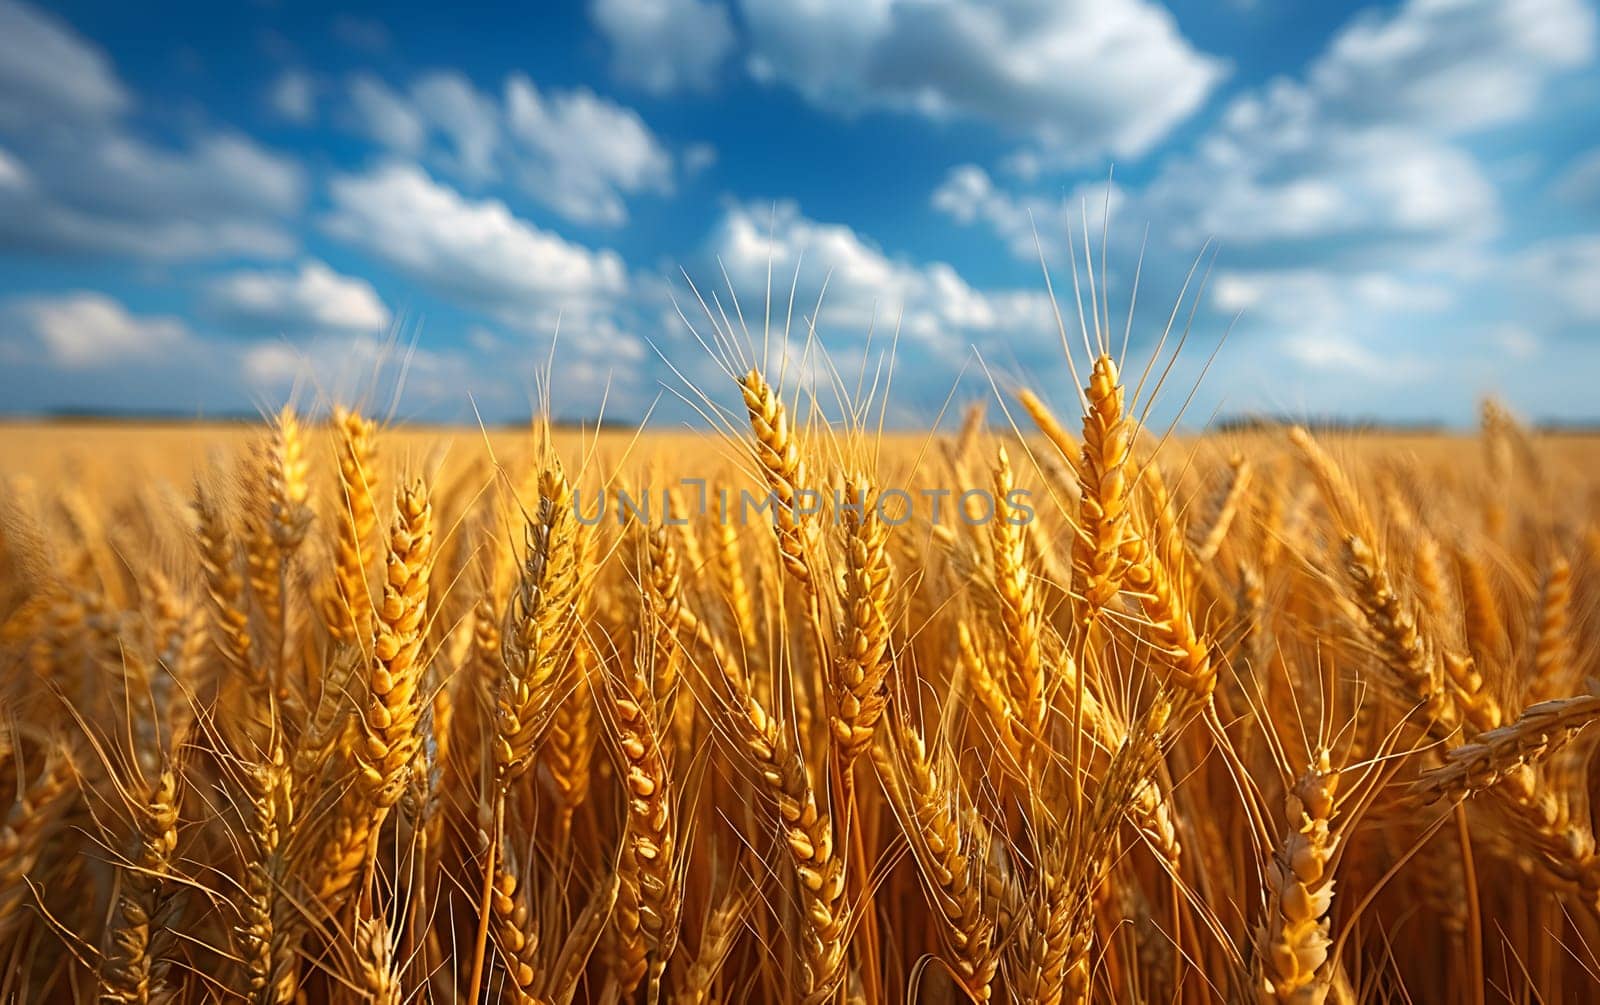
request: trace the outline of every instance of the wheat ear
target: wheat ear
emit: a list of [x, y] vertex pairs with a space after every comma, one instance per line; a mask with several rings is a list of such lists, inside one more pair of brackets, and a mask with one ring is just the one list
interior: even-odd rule
[[1094, 621], [1120, 590], [1130, 557], [1125, 550], [1129, 542], [1128, 480], [1127, 469], [1135, 428], [1125, 415], [1125, 392], [1119, 381], [1117, 366], [1109, 355], [1102, 355], [1095, 361], [1086, 392], [1087, 406], [1083, 420], [1083, 440], [1079, 468], [1080, 491], [1079, 522], [1073, 544], [1073, 560], [1086, 621]]
[[813, 589], [806, 551], [807, 519], [799, 504], [799, 493], [805, 489], [805, 469], [783, 400], [758, 369], [753, 368], [738, 381], [754, 437], [756, 457], [763, 476], [776, 502], [774, 519], [781, 560], [786, 571], [809, 592]]
[[109, 935], [110, 946], [104, 958], [101, 973], [100, 1001], [126, 1005], [144, 1005], [152, 998], [159, 955], [155, 945], [166, 932], [166, 920], [158, 917], [176, 849], [179, 812], [177, 776], [170, 767], [163, 767], [130, 805], [134, 820], [133, 851], [126, 864], [120, 868], [121, 889]]
[[253, 639], [249, 629], [249, 615], [244, 590], [244, 581], [238, 569], [235, 548], [224, 519], [213, 498], [205, 489], [197, 486], [194, 507], [197, 519], [197, 537], [217, 650], [223, 661], [236, 674], [253, 676], [252, 649]]
[[375, 424], [354, 411], [341, 410], [335, 413], [340, 512], [335, 523], [337, 532], [334, 543], [334, 592], [327, 602], [323, 616], [331, 634], [340, 641], [353, 642], [366, 638], [370, 631], [372, 602], [367, 581], [367, 560], [378, 521], [374, 494], [378, 483]]
[[1210, 653], [1210, 641], [1197, 632], [1189, 606], [1160, 556], [1160, 549], [1151, 547], [1142, 539], [1135, 539], [1132, 549], [1135, 558], [1126, 572], [1126, 587], [1139, 597], [1144, 612], [1151, 645], [1162, 657], [1169, 671], [1172, 685], [1185, 692], [1196, 702], [1208, 702], [1216, 685], [1217, 675]]
[[959, 789], [933, 761], [920, 735], [907, 724], [891, 728], [895, 752], [892, 756], [883, 744], [875, 748], [885, 783], [918, 866], [918, 870], [941, 923], [941, 934], [949, 951], [951, 969], [962, 989], [976, 1002], [989, 1002], [1000, 957], [994, 923], [982, 900], [986, 852], [977, 834], [965, 827]]
[[[48, 849], [49, 843], [74, 799], [72, 763], [62, 748], [49, 750], [37, 775], [18, 788], [0, 823], [0, 941], [7, 941], [20, 929], [27, 916], [25, 903], [32, 894], [29, 877]], [[20, 758], [7, 758], [7, 767], [15, 767]], [[13, 736], [7, 738], [7, 746], [16, 742]]]
[[847, 977], [845, 962], [851, 911], [845, 892], [846, 878], [842, 859], [835, 851], [835, 835], [830, 817], [820, 812], [805, 761], [787, 740], [780, 725], [757, 700], [728, 679], [732, 695], [728, 717], [745, 755], [777, 810], [779, 823], [799, 885], [801, 980], [797, 998], [805, 1005], [821, 1005], [834, 999]]
[[1242, 454], [1236, 453], [1229, 460], [1229, 476], [1219, 495], [1213, 504], [1205, 532], [1195, 544], [1195, 557], [1202, 563], [1209, 563], [1215, 558], [1232, 525], [1250, 485], [1252, 468], [1248, 460]]
[[561, 674], [568, 668], [576, 638], [575, 602], [578, 573], [574, 521], [567, 499], [567, 481], [558, 468], [551, 467], [541, 474], [538, 510], [528, 525], [524, 565], [501, 631], [505, 673], [498, 692], [494, 746], [496, 779], [504, 789], [526, 770], [562, 686]]
[[626, 679], [612, 684], [612, 713], [627, 799], [626, 842], [629, 868], [624, 872], [626, 897], [637, 910], [637, 928], [647, 954], [651, 1000], [659, 998], [661, 976], [676, 947], [681, 906], [675, 813], [672, 784], [661, 743], [667, 724], [657, 707], [646, 663], [638, 663]]
[[507, 985], [505, 991], [516, 1005], [535, 1005], [538, 1001], [540, 933], [510, 854], [502, 856], [495, 870], [491, 905], [496, 943], [506, 968]]
[[1040, 613], [1032, 575], [1026, 559], [1025, 536], [1009, 499], [1015, 486], [1007, 451], [1002, 446], [998, 449], [993, 481], [995, 511], [990, 522], [996, 594], [998, 598], [1006, 669], [1005, 679], [1011, 707], [1021, 721], [1024, 742], [1041, 742], [1048, 705], [1043, 672], [1040, 633]]
[[1345, 538], [1343, 559], [1346, 575], [1354, 588], [1355, 600], [1383, 664], [1398, 680], [1403, 691], [1419, 703], [1436, 735], [1447, 736], [1458, 722], [1455, 706], [1441, 686], [1438, 669], [1428, 641], [1417, 628], [1415, 616], [1394, 590], [1388, 575], [1365, 540], [1351, 534]]
[[1537, 614], [1537, 628], [1532, 677], [1527, 689], [1530, 700], [1539, 701], [1557, 696], [1570, 682], [1575, 661], [1571, 625], [1571, 567], [1566, 559], [1558, 556], [1551, 564], [1544, 585]]
[[353, 934], [354, 964], [357, 969], [355, 980], [351, 982], [360, 995], [360, 1000], [371, 1005], [401, 1005], [405, 996], [388, 925], [381, 915], [368, 919], [357, 920]]
[[1326, 999], [1329, 989], [1328, 956], [1331, 945], [1328, 917], [1334, 890], [1334, 865], [1342, 838], [1333, 821], [1340, 776], [1330, 765], [1328, 752], [1324, 749], [1290, 790], [1287, 798], [1291, 827], [1275, 852], [1266, 872], [1267, 914], [1257, 937], [1256, 982], [1260, 1000], [1309, 1005]]
[[1031, 390], [1024, 389], [1018, 392], [1018, 399], [1039, 430], [1055, 448], [1063, 461], [1069, 461], [1077, 452], [1077, 446], [1055, 415], [1041, 399]]
[[288, 1005], [298, 994], [297, 919], [291, 903], [283, 892], [287, 870], [286, 845], [294, 827], [293, 774], [281, 743], [272, 744], [270, 757], [238, 766], [248, 829], [242, 891], [241, 919], [237, 930], [246, 994], [257, 1005]]
[[844, 620], [842, 648], [833, 661], [831, 727], [843, 772], [871, 745], [873, 734], [887, 701], [890, 662], [888, 609], [890, 588], [890, 568], [887, 554], [888, 532], [875, 511], [875, 501], [865, 481], [857, 478], [845, 487], [847, 505], [843, 517], [846, 547], [843, 596]]
[[1491, 788], [1522, 767], [1540, 764], [1575, 737], [1600, 716], [1600, 694], [1586, 694], [1568, 698], [1547, 700], [1530, 706], [1514, 721], [1498, 728], [1480, 733], [1472, 742], [1462, 744], [1446, 752], [1444, 765], [1424, 772], [1416, 784], [1417, 793], [1429, 799], [1462, 797]]
[[302, 544], [312, 519], [312, 512], [306, 501], [309, 493], [308, 469], [301, 426], [292, 408], [286, 406], [276, 417], [270, 447], [271, 461], [268, 467], [267, 498], [272, 521], [271, 536], [284, 560]]
[[749, 908], [750, 895], [735, 886], [729, 889], [715, 909], [710, 912], [703, 925], [695, 957], [691, 965], [680, 972], [680, 979], [671, 1000], [673, 1005], [702, 1005], [719, 999], [714, 997], [715, 982], [731, 952], [743, 927], [743, 914]]
[[404, 790], [407, 774], [419, 744], [417, 727], [422, 708], [423, 647], [432, 565], [433, 539], [432, 514], [426, 489], [419, 481], [397, 494], [397, 513], [390, 535], [384, 590], [377, 616], [368, 683], [369, 699], [363, 719], [363, 738], [356, 748], [363, 790], [381, 814], [397, 801]]

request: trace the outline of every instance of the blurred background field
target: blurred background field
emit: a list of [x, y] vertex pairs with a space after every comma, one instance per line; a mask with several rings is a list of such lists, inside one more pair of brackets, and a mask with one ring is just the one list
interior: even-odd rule
[[[118, 478], [134, 472], [183, 485], [201, 473], [210, 457], [231, 456], [261, 435], [259, 425], [243, 422], [192, 422], [0, 420], [0, 472], [42, 480]], [[450, 464], [486, 461], [490, 447], [516, 462], [531, 443], [529, 428], [495, 426], [482, 430], [469, 427], [398, 424], [384, 433], [392, 458], [424, 466], [434, 459], [447, 459]], [[665, 428], [642, 433], [610, 426], [599, 431], [598, 459], [615, 463], [625, 458], [635, 467], [670, 459], [674, 477], [692, 477], [697, 468], [715, 469], [735, 453], [724, 438], [714, 433]], [[1324, 440], [1342, 451], [1373, 452], [1400, 462], [1413, 458], [1430, 468], [1480, 453], [1482, 444], [1472, 433], [1365, 430], [1325, 433]], [[1253, 455], [1264, 445], [1283, 449], [1282, 431], [1270, 430], [1173, 436], [1171, 455], [1195, 447], [1224, 453], [1237, 449]], [[1600, 432], [1532, 434], [1540, 452], [1558, 466], [1600, 464]], [[557, 442], [572, 460], [595, 439], [595, 431], [568, 427], [556, 429]], [[915, 454], [929, 445], [929, 434], [901, 431], [884, 434], [895, 453]], [[313, 464], [331, 463], [332, 439], [313, 427], [309, 447]], [[999, 409], [988, 410], [991, 424], [1005, 422]]]

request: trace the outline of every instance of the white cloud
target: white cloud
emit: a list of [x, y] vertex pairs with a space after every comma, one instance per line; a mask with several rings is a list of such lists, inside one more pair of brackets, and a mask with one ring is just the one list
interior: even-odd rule
[[1104, 214], [1120, 215], [1128, 200], [1127, 192], [1119, 184], [1091, 183], [1078, 186], [1069, 193], [1052, 197], [1014, 193], [997, 186], [987, 172], [975, 165], [967, 164], [952, 169], [932, 197], [932, 205], [963, 225], [984, 224], [1006, 243], [1014, 257], [1027, 262], [1037, 261], [1041, 246], [1047, 253], [1062, 248], [1063, 220], [1077, 221], [1084, 212], [1097, 219]]
[[103, 54], [51, 14], [15, 0], [0, 0], [0, 126], [45, 125], [63, 120], [76, 121], [109, 119], [130, 105], [130, 97]]
[[1283, 340], [1283, 352], [1303, 365], [1316, 370], [1346, 371], [1369, 381], [1395, 381], [1395, 363], [1352, 339], [1336, 334], [1292, 334]]
[[372, 74], [362, 73], [351, 77], [349, 88], [353, 124], [359, 132], [389, 149], [410, 154], [418, 153], [426, 139], [426, 126], [420, 114], [408, 100]]
[[446, 173], [476, 184], [504, 177], [562, 216], [581, 223], [615, 226], [627, 220], [625, 197], [643, 192], [671, 192], [674, 173], [674, 158], [636, 112], [585, 89], [543, 92], [521, 73], [507, 77], [503, 101], [479, 90], [460, 73], [440, 71], [416, 79], [403, 94], [367, 73], [351, 78], [349, 120], [356, 130], [394, 152], [421, 158]]
[[1318, 318], [1337, 322], [1374, 314], [1436, 313], [1454, 304], [1453, 291], [1443, 286], [1405, 279], [1389, 273], [1374, 272], [1347, 274], [1308, 268], [1252, 271], [1224, 271], [1214, 279], [1213, 298], [1218, 307], [1229, 313], [1243, 311], [1277, 322]]
[[305, 192], [300, 166], [236, 133], [195, 129], [182, 143], [157, 145], [137, 137], [121, 119], [133, 102], [101, 52], [62, 23], [27, 6], [0, 0], [0, 129], [9, 132], [4, 183], [0, 183], [0, 245], [25, 252], [106, 254], [165, 261], [228, 254], [279, 256], [292, 252], [296, 241], [284, 226], [284, 218], [298, 211]]
[[268, 339], [243, 346], [238, 357], [239, 369], [249, 384], [261, 389], [277, 392], [311, 382], [323, 393], [345, 401], [359, 394], [373, 379], [374, 373], [392, 372], [396, 380], [400, 368], [405, 366], [408, 384], [415, 378], [431, 391], [444, 389], [444, 378], [449, 377], [457, 394], [472, 389], [472, 372], [467, 360], [457, 355], [414, 347], [400, 348], [391, 342], [370, 336], [342, 337], [322, 337], [296, 343]]
[[10, 340], [16, 348], [18, 335], [32, 342], [53, 362], [65, 368], [81, 368], [131, 359], [151, 359], [177, 350], [191, 339], [183, 322], [173, 317], [141, 317], [130, 314], [120, 302], [97, 292], [75, 292], [59, 296], [27, 299], [10, 304], [7, 312], [16, 333]]
[[1107, 149], [1124, 157], [1141, 155], [1198, 108], [1224, 72], [1217, 61], [1195, 50], [1180, 33], [1171, 12], [1144, 0], [1072, 0], [1060, 3], [885, 0], [745, 0], [741, 7], [752, 41], [751, 69], [757, 77], [784, 81], [827, 108], [889, 107], [936, 118], [980, 119], [1084, 155]]
[[402, 344], [375, 334], [327, 333], [293, 340], [273, 338], [254, 341], [201, 337], [176, 318], [137, 314], [113, 298], [90, 291], [0, 302], [0, 391], [14, 409], [51, 410], [62, 408], [154, 410], [170, 414], [235, 413], [251, 403], [315, 395], [316, 402], [366, 400], [385, 410], [393, 399], [403, 420], [425, 415], [435, 420], [472, 422], [474, 402], [487, 416], [510, 418], [527, 407], [519, 372], [533, 373], [530, 360], [513, 355], [477, 356], [471, 350], [407, 341]]
[[1245, 244], [1320, 240], [1413, 249], [1431, 242], [1481, 241], [1493, 235], [1498, 222], [1498, 195], [1474, 156], [1448, 142], [1450, 134], [1508, 122], [1531, 111], [1543, 84], [1558, 72], [1589, 62], [1594, 54], [1595, 15], [1578, 0], [1410, 0], [1392, 13], [1363, 15], [1338, 33], [1301, 82], [1282, 80], [1233, 100], [1217, 129], [1200, 143], [1197, 155], [1169, 166], [1147, 192], [1152, 215], [1186, 221], [1189, 240], [1210, 235]]
[[1342, 241], [1356, 247], [1387, 243], [1488, 237], [1497, 223], [1498, 196], [1474, 159], [1461, 150], [1413, 132], [1390, 128], [1340, 129], [1306, 119], [1307, 110], [1285, 91], [1282, 101], [1245, 99], [1231, 107], [1224, 130], [1207, 138], [1196, 156], [1169, 163], [1143, 194], [1143, 209], [1152, 218], [1174, 222], [1173, 237], [1191, 245], [1212, 237], [1232, 244], [1263, 245], [1317, 241]]
[[419, 167], [392, 163], [365, 174], [336, 177], [329, 186], [333, 209], [324, 222], [327, 230], [449, 298], [524, 326], [551, 325], [558, 310], [591, 311], [623, 293], [628, 285], [624, 263], [612, 250], [592, 251], [515, 217], [504, 203], [493, 199], [473, 200], [434, 180]]
[[1350, 122], [1406, 122], [1427, 130], [1469, 131], [1514, 120], [1533, 109], [1543, 83], [1555, 72], [1587, 63], [1594, 55], [1595, 14], [1582, 0], [1412, 0], [1390, 14], [1367, 13], [1342, 30], [1309, 73], [1309, 85], [1325, 105]]
[[627, 218], [621, 196], [644, 191], [671, 191], [673, 160], [637, 113], [584, 89], [542, 95], [528, 78], [514, 74], [507, 82], [506, 105], [509, 133], [519, 145], [518, 173], [525, 189], [568, 218], [581, 222], [617, 225]]
[[[1410, 0], [1393, 12], [1364, 15], [1339, 32], [1300, 81], [1280, 79], [1235, 97], [1190, 153], [1168, 160], [1149, 183], [1129, 191], [1124, 217], [1151, 223], [1156, 240], [1187, 249], [1215, 237], [1233, 252], [1302, 262], [1411, 263], [1486, 246], [1502, 224], [1498, 192], [1476, 157], [1452, 141], [1456, 134], [1529, 114], [1545, 81], [1594, 57], [1594, 15], [1576, 0]], [[934, 196], [934, 205], [962, 223], [984, 223], [1023, 260], [1035, 255], [1027, 212], [1054, 211], [1059, 203], [1025, 191], [1005, 191], [980, 169], [969, 165], [952, 172]], [[1022, 166], [1038, 168], [1037, 158], [1023, 158]]]
[[612, 47], [611, 71], [619, 79], [655, 94], [667, 94], [681, 90], [707, 90], [714, 84], [717, 73], [736, 42], [729, 12], [718, 4], [697, 0], [590, 0], [590, 16]]
[[194, 215], [259, 210], [273, 215], [294, 212], [303, 198], [305, 185], [301, 170], [290, 160], [265, 150], [244, 136], [217, 132], [200, 137], [187, 150], [168, 151], [123, 137], [109, 137], [95, 147], [96, 165], [83, 176], [69, 179], [84, 195], [113, 176], [127, 201], [182, 207]]
[[280, 118], [297, 125], [308, 125], [316, 119], [316, 82], [308, 72], [298, 69], [290, 69], [280, 73], [267, 92], [267, 105]]
[[796, 305], [796, 325], [802, 325], [801, 313], [809, 314], [824, 280], [827, 284], [820, 326], [863, 340], [874, 323], [882, 336], [899, 322], [902, 335], [915, 339], [948, 359], [961, 357], [970, 341], [999, 336], [1027, 341], [1051, 329], [1053, 322], [1045, 295], [1038, 291], [981, 291], [972, 287], [949, 265], [942, 262], [918, 263], [890, 257], [847, 226], [817, 222], [804, 217], [793, 203], [780, 203], [774, 210], [751, 206], [731, 206], [713, 232], [708, 249], [725, 269], [748, 312], [761, 313], [769, 266], [774, 276], [784, 277], [781, 296], [787, 297], [788, 279], [799, 270], [799, 298]]
[[221, 133], [203, 134], [183, 148], [158, 148], [115, 129], [59, 136], [22, 154], [23, 163], [34, 183], [26, 193], [0, 186], [0, 242], [34, 251], [122, 255], [155, 260], [181, 260], [229, 254], [278, 257], [292, 253], [297, 244], [282, 220], [297, 211], [304, 197], [304, 176], [298, 165], [240, 136]]
[[1225, 390], [1238, 394], [1233, 407], [1356, 415], [1365, 412], [1423, 418], [1434, 402], [1387, 400], [1397, 385], [1448, 380], [1460, 354], [1453, 312], [1459, 305], [1459, 288], [1432, 275], [1381, 271], [1343, 271], [1334, 268], [1301, 267], [1220, 271], [1211, 282], [1208, 301], [1219, 313], [1238, 317], [1217, 364], [1207, 376], [1207, 394]]
[[1566, 321], [1600, 322], [1600, 235], [1588, 234], [1549, 240], [1536, 245], [1518, 256], [1515, 275], [1532, 289], [1552, 299]]
[[0, 147], [0, 190], [22, 191], [29, 187], [31, 183], [28, 171], [22, 163], [4, 149]]
[[388, 327], [391, 314], [368, 281], [340, 275], [321, 262], [305, 261], [296, 272], [266, 271], [238, 271], [213, 281], [208, 292], [210, 307], [223, 319], [237, 325], [277, 329], [289, 334], [312, 331], [374, 332]]
[[479, 93], [465, 77], [457, 73], [435, 72], [424, 76], [412, 85], [411, 92], [416, 107], [429, 124], [449, 139], [454, 158], [453, 170], [475, 181], [487, 180], [495, 175], [495, 159], [501, 139], [499, 107], [493, 99]]

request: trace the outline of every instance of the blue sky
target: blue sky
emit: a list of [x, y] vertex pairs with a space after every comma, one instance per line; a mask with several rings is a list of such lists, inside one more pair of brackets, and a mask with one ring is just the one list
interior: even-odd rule
[[[963, 395], [1022, 381], [1069, 405], [1072, 386], [1039, 269], [1035, 230], [1060, 289], [1070, 290], [1067, 240], [1086, 209], [1098, 259], [1102, 211], [1111, 206], [1106, 272], [1118, 331], [1146, 233], [1131, 359], [1154, 346], [1191, 266], [1205, 250], [1208, 283], [1189, 287], [1195, 326], [1156, 414], [1178, 407], [1230, 326], [1186, 419], [1256, 411], [1468, 422], [1485, 392], [1540, 420], [1600, 418], [1600, 86], [1595, 8], [1579, 0], [1419, 0], [1377, 5], [1121, 0], [606, 0], [465, 14], [433, 5], [331, 8], [293, 3], [39, 6], [0, 0], [0, 412], [78, 408], [232, 412], [394, 386], [404, 365], [403, 417], [508, 419], [525, 412], [560, 319], [555, 411], [636, 419], [680, 377], [720, 390], [727, 381], [677, 316], [702, 321], [684, 275], [706, 290], [733, 288], [750, 319], [759, 314], [768, 265], [809, 314], [826, 277], [817, 335], [841, 373], [871, 369], [899, 327], [891, 418], [908, 424], [928, 417], [959, 379]], [[794, 358], [791, 372], [821, 378], [815, 359]], [[669, 391], [660, 415], [685, 414]]]

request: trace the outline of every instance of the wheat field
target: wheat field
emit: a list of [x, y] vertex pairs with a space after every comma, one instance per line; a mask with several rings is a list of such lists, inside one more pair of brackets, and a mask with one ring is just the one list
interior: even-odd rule
[[[5, 1001], [506, 1002], [1542, 1002], [1595, 1000], [1600, 978], [1600, 860], [1590, 799], [1600, 567], [1600, 446], [1533, 435], [1492, 405], [1476, 437], [1317, 436], [1298, 428], [1183, 439], [1142, 425], [1136, 382], [1101, 353], [1076, 396], [1064, 372], [1052, 406], [1023, 388], [974, 405], [952, 433], [880, 435], [862, 408], [832, 417], [757, 368], [735, 373], [720, 433], [592, 435], [535, 421], [519, 430], [410, 430], [343, 409], [285, 409], [253, 428], [8, 426], [0, 440], [0, 951]], [[740, 513], [741, 492], [777, 505]]]

